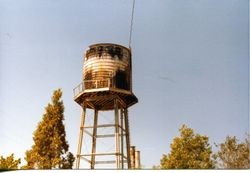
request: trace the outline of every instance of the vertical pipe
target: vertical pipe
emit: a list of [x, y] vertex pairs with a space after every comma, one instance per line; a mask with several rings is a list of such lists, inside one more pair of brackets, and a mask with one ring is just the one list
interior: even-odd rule
[[120, 169], [120, 149], [119, 151], [120, 147], [119, 134], [119, 124], [118, 105], [117, 99], [116, 97], [114, 101], [115, 113], [115, 134], [116, 146], [115, 144], [116, 148], [116, 165], [117, 169]]
[[76, 169], [79, 169], [80, 163], [81, 154], [82, 144], [83, 136], [84, 126], [86, 114], [86, 108], [84, 104], [82, 104], [82, 113], [80, 123], [80, 129], [79, 136], [78, 145], [77, 154], [76, 165]]
[[128, 169], [131, 169], [131, 165], [130, 150], [130, 138], [129, 129], [128, 114], [127, 108], [125, 108], [124, 111], [125, 129], [126, 133], [125, 136], [126, 134], [126, 140], [127, 156], [127, 161]]
[[140, 169], [141, 168], [140, 159], [140, 151], [135, 151], [135, 169]]
[[96, 108], [94, 111], [94, 122], [93, 129], [92, 144], [92, 148], [91, 163], [91, 169], [94, 169], [95, 163], [95, 159], [96, 147], [97, 131], [98, 114], [98, 110]]
[[131, 169], [135, 169], [135, 146], [131, 146], [130, 149], [130, 153], [131, 165]]
[[120, 134], [121, 138], [121, 160], [122, 164], [121, 162], [121, 168], [124, 169], [124, 147], [123, 140], [124, 136], [123, 127], [123, 117], [124, 111], [125, 110], [121, 109], [120, 115], [120, 119], [121, 123], [120, 121], [121, 127], [121, 136]]

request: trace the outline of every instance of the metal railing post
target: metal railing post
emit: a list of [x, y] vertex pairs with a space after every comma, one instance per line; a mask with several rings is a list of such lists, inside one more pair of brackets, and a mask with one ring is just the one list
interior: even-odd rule
[[86, 89], [91, 89], [104, 88], [108, 87], [108, 88], [112, 87], [116, 87], [113, 84], [113, 79], [109, 78], [101, 80], [85, 80], [78, 85], [73, 90], [74, 97], [81, 93], [82, 92]]

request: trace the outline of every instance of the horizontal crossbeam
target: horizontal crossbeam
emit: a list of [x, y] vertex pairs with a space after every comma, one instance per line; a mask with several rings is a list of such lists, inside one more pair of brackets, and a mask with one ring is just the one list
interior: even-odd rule
[[[115, 127], [115, 124], [100, 124], [102, 125], [98, 125], [95, 127], [100, 128], [113, 127]], [[84, 126], [83, 128], [85, 129], [94, 128], [94, 126]], [[125, 132], [127, 131], [119, 125], [118, 126], [119, 128]]]
[[95, 164], [113, 164], [117, 162], [114, 160], [110, 160], [108, 161], [96, 161]]
[[108, 153], [94, 153], [79, 155], [82, 156], [92, 156], [93, 155], [98, 156], [111, 155], [121, 155], [121, 153], [117, 153], [111, 152], [113, 153], [110, 152], [106, 152]]

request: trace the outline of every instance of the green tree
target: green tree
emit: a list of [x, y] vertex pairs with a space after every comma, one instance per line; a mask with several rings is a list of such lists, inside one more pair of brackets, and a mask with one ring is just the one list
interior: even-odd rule
[[66, 158], [63, 158], [63, 163], [65, 164], [62, 165], [62, 169], [72, 169], [75, 158], [71, 152], [68, 152], [68, 153]]
[[216, 160], [218, 168], [235, 169], [249, 169], [250, 167], [250, 157], [249, 152], [250, 142], [248, 137], [245, 141], [246, 142], [241, 142], [240, 144], [235, 136], [232, 137], [228, 136], [227, 135], [225, 142], [217, 145], [215, 146], [219, 149], [217, 153], [214, 154], [214, 156]]
[[179, 129], [180, 135], [180, 136], [174, 138], [172, 143], [171, 146], [171, 150], [169, 154], [167, 155], [163, 155], [160, 164], [161, 169], [209, 169], [214, 168], [214, 163], [211, 157], [212, 152], [211, 147], [208, 142], [208, 137], [199, 134], [195, 134], [193, 130], [185, 125], [184, 125]]
[[38, 125], [36, 129], [33, 134], [33, 139], [34, 143], [30, 150], [26, 151], [26, 155], [25, 160], [27, 161], [27, 165], [24, 166], [23, 169], [48, 169], [57, 168], [68, 169], [72, 168], [75, 159], [72, 153], [68, 152], [69, 146], [65, 138], [66, 138], [65, 128], [63, 123], [64, 117], [64, 107], [62, 99], [61, 101], [62, 91], [59, 89], [54, 91], [51, 101], [45, 108], [45, 113], [43, 116], [42, 120]]
[[15, 161], [14, 154], [9, 155], [11, 156], [7, 156], [5, 159], [2, 155], [0, 158], [0, 169], [3, 170], [14, 169], [18, 169], [18, 165], [21, 163], [21, 159], [20, 158], [16, 160]]

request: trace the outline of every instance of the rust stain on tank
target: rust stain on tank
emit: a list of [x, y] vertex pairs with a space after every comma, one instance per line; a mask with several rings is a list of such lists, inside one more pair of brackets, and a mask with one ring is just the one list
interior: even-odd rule
[[97, 44], [89, 46], [89, 49], [86, 51], [84, 60], [83, 79], [84, 81], [88, 81], [88, 85], [84, 86], [90, 88], [95, 85], [90, 83], [92, 82], [103, 81], [105, 86], [105, 81], [111, 81], [112, 87], [131, 91], [132, 88], [131, 83], [131, 54], [130, 49], [120, 45], [107, 43], [100, 43], [102, 44]]

